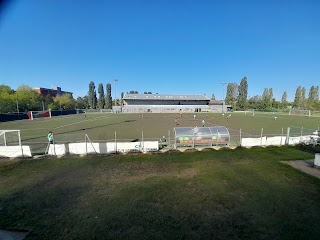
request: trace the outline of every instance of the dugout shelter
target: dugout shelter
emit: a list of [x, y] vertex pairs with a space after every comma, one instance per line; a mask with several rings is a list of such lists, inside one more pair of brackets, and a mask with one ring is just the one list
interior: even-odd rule
[[223, 126], [214, 126], [210, 127], [180, 127], [174, 128], [174, 147], [187, 146], [193, 146], [191, 147], [200, 146], [228, 146], [230, 141], [230, 136], [229, 132], [227, 128]]

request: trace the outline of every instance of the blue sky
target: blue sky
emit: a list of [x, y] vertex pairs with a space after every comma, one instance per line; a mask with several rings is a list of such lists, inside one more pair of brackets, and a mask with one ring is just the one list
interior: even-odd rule
[[0, 84], [5, 84], [15, 88], [23, 83], [33, 87], [48, 87], [59, 86], [64, 90], [74, 92], [74, 97], [87, 95], [89, 82], [94, 81], [97, 88], [99, 83], [115, 85], [113, 79], [118, 79], [117, 96], [122, 92], [133, 90], [173, 94], [198, 94], [215, 95], [218, 100], [223, 97], [223, 88], [221, 82], [234, 82], [239, 83], [244, 76], [248, 78], [249, 96], [261, 95], [265, 87], [273, 89], [275, 98], [280, 99], [283, 92], [287, 91], [289, 100], [293, 99], [296, 88], [300, 85], [306, 87], [307, 93], [312, 85], [320, 85], [320, 0], [262, 1], [166, 0], [94, 0], [90, 1], [78, 0], [16, 0], [10, 2], [1, 13], [0, 20]]

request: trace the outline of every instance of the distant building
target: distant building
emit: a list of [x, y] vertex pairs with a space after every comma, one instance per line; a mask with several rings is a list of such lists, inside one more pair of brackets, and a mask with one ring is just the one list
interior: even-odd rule
[[54, 87], [51, 89], [45, 88], [41, 88], [41, 87], [39, 88], [34, 88], [35, 91], [44, 96], [48, 95], [52, 95], [50, 96], [54, 97], [65, 94], [71, 94], [72, 97], [73, 93], [71, 92], [63, 91], [62, 92], [61, 87]]
[[227, 110], [227, 106], [222, 101], [218, 101], [212, 102], [207, 96], [203, 95], [187, 95], [181, 94], [177, 95], [165, 94], [124, 94], [122, 101], [123, 103], [122, 108], [122, 112], [152, 112], [156, 113], [167, 112], [216, 112], [224, 112]]

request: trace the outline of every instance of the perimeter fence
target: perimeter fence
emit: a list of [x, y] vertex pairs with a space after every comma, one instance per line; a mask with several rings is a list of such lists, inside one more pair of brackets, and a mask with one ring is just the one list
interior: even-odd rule
[[[168, 130], [166, 136], [150, 137], [144, 137], [149, 135], [142, 131], [133, 138], [128, 139], [122, 138], [118, 138], [119, 133], [114, 132], [112, 138], [104, 139], [93, 138], [84, 131], [73, 134], [62, 134], [55, 137], [54, 144], [49, 145], [46, 136], [36, 136], [21, 140], [21, 145], [30, 147], [31, 156], [40, 155], [88, 154], [103, 154], [123, 152], [139, 152], [158, 151], [162, 149], [170, 150], [184, 148], [204, 148], [221, 147], [221, 144], [216, 140], [204, 142], [197, 146], [193, 140], [192, 144], [182, 144], [176, 145], [176, 137], [173, 130]], [[298, 127], [290, 127], [286, 129], [282, 128], [277, 132], [269, 132], [267, 128], [262, 128], [259, 134], [251, 134], [240, 129], [228, 129], [230, 137], [229, 143], [222, 147], [236, 147], [241, 146], [245, 147], [260, 146], [275, 146], [300, 144], [309, 145], [320, 145], [319, 129], [310, 129]], [[0, 160], [9, 157], [3, 155], [0, 150]]]

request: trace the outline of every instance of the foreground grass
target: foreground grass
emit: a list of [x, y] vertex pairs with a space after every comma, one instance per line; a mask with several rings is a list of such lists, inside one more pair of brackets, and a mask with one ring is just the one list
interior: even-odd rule
[[315, 155], [292, 148], [264, 148], [227, 150], [187, 153], [177, 153], [150, 155], [120, 155], [79, 158], [37, 160], [5, 163], [0, 161], [0, 227], [6, 227], [32, 230], [28, 238], [33, 239], [280, 239], [317, 239], [320, 225], [320, 181], [281, 163], [282, 160], [312, 159]]

